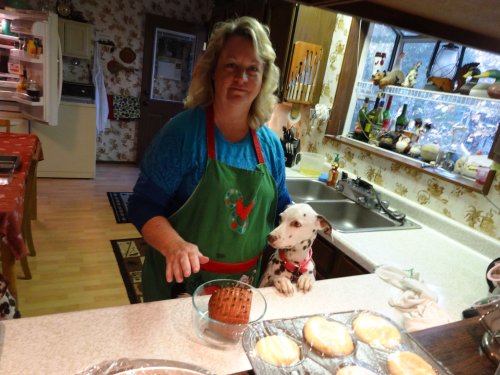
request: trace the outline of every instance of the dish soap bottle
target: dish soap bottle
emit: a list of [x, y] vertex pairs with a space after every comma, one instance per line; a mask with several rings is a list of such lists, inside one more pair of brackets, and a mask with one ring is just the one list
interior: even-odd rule
[[338, 176], [339, 158], [339, 154], [336, 154], [335, 160], [334, 161], [331, 166], [331, 168], [328, 175], [327, 184], [329, 186], [335, 186], [337, 181]]

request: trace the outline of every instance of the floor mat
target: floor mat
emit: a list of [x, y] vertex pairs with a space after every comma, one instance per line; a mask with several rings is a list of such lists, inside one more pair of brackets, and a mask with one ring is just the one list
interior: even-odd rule
[[121, 275], [125, 285], [129, 299], [132, 304], [143, 302], [142, 287], [142, 267], [144, 260], [146, 245], [146, 243], [143, 238], [128, 238], [130, 239], [111, 240], [112, 247], [120, 270]]
[[128, 200], [132, 193], [130, 192], [107, 192], [108, 199], [112, 207], [115, 217], [117, 223], [129, 223], [130, 221], [128, 217]]

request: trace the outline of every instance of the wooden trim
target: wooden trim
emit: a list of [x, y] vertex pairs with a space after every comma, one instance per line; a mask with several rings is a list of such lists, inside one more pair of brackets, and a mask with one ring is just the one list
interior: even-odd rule
[[358, 58], [360, 57], [357, 51], [361, 52], [367, 35], [369, 23], [363, 22], [359, 19], [354, 18], [352, 21], [342, 64], [341, 72], [333, 104], [333, 109], [327, 127], [326, 134], [335, 135], [343, 134], [342, 133], [355, 84], [359, 63]]
[[[466, 9], [468, 10], [475, 9], [464, 5], [471, 2], [465, 0], [445, 2], [435, 7], [442, 14], [446, 14], [446, 17], [433, 15], [433, 6], [428, 10], [421, 11], [422, 7], [431, 5], [432, 1], [427, 1], [423, 4], [417, 0], [406, 0], [402, 6], [397, 0], [302, 0], [301, 3], [326, 9], [336, 12], [364, 19], [413, 31], [432, 36], [444, 40], [451, 41], [478, 49], [495, 53], [500, 53], [500, 34], [490, 32], [498, 17], [499, 10], [482, 7], [478, 5], [474, 14], [462, 12]], [[458, 17], [466, 17], [470, 22], [465, 23]], [[412, 7], [421, 9], [419, 11], [412, 11]]]
[[463, 187], [475, 192], [487, 195], [493, 182], [495, 174], [495, 170], [490, 170], [486, 179], [485, 184], [480, 184], [473, 180], [447, 171], [445, 170], [431, 167], [430, 164], [417, 160], [365, 143], [350, 139], [344, 136], [327, 136], [326, 137], [333, 139], [345, 145], [353, 147], [385, 159], [401, 164], [425, 174], [429, 175], [461, 187]]
[[498, 163], [500, 163], [500, 124], [499, 124], [492, 146], [488, 155], [488, 158], [493, 160]]

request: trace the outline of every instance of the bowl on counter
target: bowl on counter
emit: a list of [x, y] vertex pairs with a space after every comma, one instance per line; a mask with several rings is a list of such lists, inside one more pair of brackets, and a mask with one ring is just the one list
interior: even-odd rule
[[[227, 279], [216, 279], [205, 283], [199, 286], [195, 291], [192, 297], [192, 315], [193, 323], [196, 335], [212, 347], [223, 349], [229, 349], [234, 347], [240, 343], [243, 333], [249, 325], [261, 320], [265, 315], [267, 308], [267, 303], [265, 298], [261, 292], [256, 288], [246, 283], [240, 281]], [[250, 306], [248, 321], [244, 323], [227, 323], [210, 317], [209, 308], [209, 301], [215, 291], [222, 288], [241, 288], [251, 291]], [[239, 302], [229, 300], [226, 308], [230, 309], [233, 302], [237, 303]]]

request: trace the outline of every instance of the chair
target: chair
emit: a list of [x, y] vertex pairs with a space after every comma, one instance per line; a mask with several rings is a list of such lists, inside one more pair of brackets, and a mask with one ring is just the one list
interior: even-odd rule
[[6, 129], [5, 131], [6, 133], [10, 133], [11, 125], [10, 120], [4, 119], [0, 119], [0, 128], [4, 128]]

